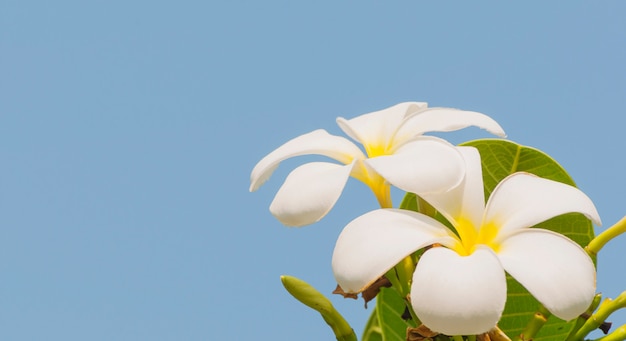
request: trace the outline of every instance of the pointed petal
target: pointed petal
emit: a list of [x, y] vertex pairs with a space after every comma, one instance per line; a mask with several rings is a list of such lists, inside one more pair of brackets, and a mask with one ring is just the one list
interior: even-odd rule
[[556, 216], [567, 213], [578, 212], [583, 214], [597, 224], [601, 223], [600, 218], [593, 203], [583, 192], [576, 188], [562, 183], [538, 177], [528, 173], [519, 172], [509, 176], [499, 183], [492, 193], [487, 203], [484, 221], [485, 225], [491, 223], [499, 227], [499, 239], [505, 238], [507, 234], [520, 229], [530, 227]]
[[455, 147], [444, 140], [437, 138], [424, 136], [404, 145], [392, 155], [382, 156], [368, 159], [364, 161], [391, 184], [406, 191], [420, 194], [434, 192], [446, 191], [456, 186], [462, 181], [464, 174], [464, 162], [462, 157]]
[[506, 137], [505, 133], [499, 124], [488, 116], [481, 113], [450, 108], [428, 108], [428, 109], [418, 112], [407, 118], [398, 131], [394, 139], [396, 143], [400, 143], [414, 136], [422, 134], [429, 131], [446, 132], [458, 130], [468, 127], [475, 126], [484, 129], [493, 134], [502, 137]]
[[316, 154], [330, 157], [344, 164], [349, 164], [356, 158], [365, 158], [364, 154], [354, 143], [343, 137], [331, 135], [324, 130], [320, 129], [295, 138], [287, 142], [269, 154], [259, 161], [252, 171], [251, 176], [251, 180], [250, 191], [255, 191], [264, 183], [283, 160], [296, 156], [312, 154]]
[[294, 169], [288, 176], [276, 195], [270, 206], [270, 211], [279, 221], [288, 226], [301, 226], [311, 224], [318, 221], [326, 215], [338, 200], [349, 177], [353, 164], [343, 166], [324, 162], [311, 162]]
[[498, 256], [505, 270], [521, 284], [554, 315], [564, 320], [571, 320], [585, 311], [589, 306], [595, 294], [596, 286], [595, 269], [591, 259], [579, 245], [562, 235], [544, 229], [525, 229], [510, 236], [502, 242], [498, 251]]
[[365, 214], [357, 218], [348, 224], [341, 233], [336, 243], [332, 259], [332, 268], [337, 282], [346, 293], [357, 293], [363, 290], [397, 264], [405, 257], [417, 250], [434, 243], [438, 243], [451, 246], [454, 242], [451, 231], [435, 220], [422, 214], [406, 210], [390, 209], [379, 209]]
[[452, 250], [441, 247], [435, 247], [425, 252], [420, 259], [414, 272], [411, 293], [411, 302], [419, 319], [431, 330], [448, 335], [475, 335], [487, 332], [496, 325], [503, 311], [507, 295], [505, 273], [501, 265], [493, 251], [487, 248], [479, 248], [469, 256], [462, 257]]
[[365, 114], [349, 120], [339, 117], [336, 122], [344, 132], [353, 139], [364, 145], [374, 143], [383, 143], [387, 145], [406, 115], [415, 112], [420, 111], [427, 107], [427, 103], [419, 102], [404, 102], [382, 110]]
[[477, 230], [480, 227], [485, 207], [482, 172], [480, 155], [477, 149], [472, 147], [456, 147], [463, 157], [465, 162], [465, 177], [460, 185], [447, 192], [429, 193], [421, 195], [423, 199], [428, 202], [445, 216], [451, 222], [455, 225], [462, 219], [470, 221]]

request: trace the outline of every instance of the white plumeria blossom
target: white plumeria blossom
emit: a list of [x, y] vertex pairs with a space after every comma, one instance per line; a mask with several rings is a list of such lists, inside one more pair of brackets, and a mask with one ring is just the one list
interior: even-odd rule
[[485, 205], [480, 157], [476, 148], [458, 147], [466, 161], [466, 177], [459, 186], [449, 192], [425, 194], [423, 198], [441, 212], [456, 230], [457, 234], [433, 218], [413, 211], [396, 209], [379, 209], [358, 217], [347, 225], [338, 238], [332, 260], [332, 268], [338, 283], [346, 293], [359, 293], [406, 257], [427, 246], [434, 246], [424, 252], [417, 264], [412, 278], [410, 300], [417, 316], [429, 329], [448, 335], [477, 335], [488, 331], [494, 327], [501, 317], [507, 296], [505, 271], [509, 273], [554, 315], [565, 320], [573, 319], [588, 308], [595, 294], [596, 284], [594, 264], [585, 251], [577, 244], [563, 235], [544, 229], [531, 227], [555, 216], [573, 212], [581, 213], [599, 225], [600, 219], [593, 203], [586, 195], [575, 187], [521, 172], [510, 175], [497, 185]]
[[481, 113], [448, 108], [428, 108], [425, 102], [405, 102], [383, 110], [365, 114], [349, 120], [337, 117], [337, 123], [346, 134], [364, 147], [365, 153], [354, 143], [344, 137], [332, 135], [321, 129], [297, 137], [284, 144], [260, 160], [252, 171], [250, 191], [255, 191], [266, 181], [283, 160], [297, 156], [315, 154], [329, 157], [340, 163], [311, 162], [298, 167], [289, 174], [270, 205], [270, 212], [284, 224], [290, 226], [302, 226], [317, 222], [327, 214], [339, 198], [349, 177], [354, 177], [370, 187], [382, 207], [391, 207], [390, 185], [415, 193], [425, 193], [445, 191], [458, 185], [463, 178], [464, 170], [463, 159], [454, 146], [440, 138], [422, 135], [427, 132], [447, 132], [471, 126], [477, 126], [503, 138], [505, 133], [494, 120]]

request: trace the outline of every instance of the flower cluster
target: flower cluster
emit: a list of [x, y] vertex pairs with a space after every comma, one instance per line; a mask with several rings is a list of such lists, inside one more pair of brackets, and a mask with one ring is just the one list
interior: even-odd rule
[[421, 321], [432, 330], [451, 335], [474, 335], [489, 331], [500, 319], [506, 299], [505, 270], [516, 279], [555, 316], [568, 320], [576, 317], [588, 308], [595, 293], [595, 268], [589, 256], [580, 246], [564, 236], [547, 230], [530, 227], [554, 216], [571, 212], [581, 212], [598, 224], [600, 220], [592, 202], [580, 191], [573, 187], [525, 173], [516, 173], [503, 180], [496, 188], [485, 205], [481, 167], [478, 152], [473, 148], [459, 147], [466, 160], [466, 176], [461, 184], [448, 192], [424, 194], [424, 198], [445, 216], [455, 231], [429, 216], [407, 210], [383, 209], [370, 212], [352, 221], [342, 232], [335, 247], [332, 264], [337, 282], [347, 292], [360, 292], [408, 255], [424, 247], [435, 245], [422, 255], [413, 274], [411, 290], [411, 303]]
[[[352, 220], [342, 231], [336, 243], [332, 259], [332, 268], [336, 281], [345, 293], [361, 293], [405, 259], [421, 251], [409, 280], [410, 293], [408, 301], [416, 317], [430, 330], [447, 335], [477, 335], [491, 331], [501, 318], [507, 298], [506, 272], [518, 281], [551, 313], [564, 320], [571, 320], [585, 311], [591, 303], [596, 291], [594, 264], [585, 250], [564, 235], [533, 226], [564, 213], [578, 212], [599, 226], [600, 218], [591, 200], [575, 187], [522, 172], [511, 174], [499, 183], [485, 202], [481, 157], [476, 148], [455, 146], [440, 138], [423, 135], [428, 132], [448, 132], [471, 126], [480, 127], [500, 137], [505, 137], [503, 129], [492, 119], [482, 113], [446, 108], [428, 108], [426, 103], [409, 102], [347, 120], [339, 117], [336, 122], [348, 136], [363, 146], [363, 150], [346, 138], [332, 135], [323, 130], [317, 130], [289, 141], [263, 158], [252, 170], [250, 191], [258, 190], [283, 160], [299, 155], [316, 154], [329, 157], [339, 163], [313, 162], [302, 165], [290, 173], [271, 204], [270, 210], [277, 219], [288, 226], [302, 226], [316, 222], [325, 216], [338, 200], [349, 177], [358, 179], [372, 190], [381, 207]], [[410, 210], [392, 208], [390, 185], [417, 195], [439, 212], [439, 218]]]
[[355, 144], [346, 138], [332, 135], [321, 129], [295, 138], [278, 148], [258, 162], [251, 174], [250, 191], [255, 191], [264, 183], [283, 160], [296, 156], [314, 154], [330, 157], [340, 163], [316, 162], [308, 163], [297, 168], [290, 173], [276, 195], [270, 207], [272, 214], [283, 223], [290, 226], [302, 226], [316, 222], [325, 216], [338, 199], [349, 177], [354, 177], [370, 187], [382, 207], [391, 208], [390, 184], [408, 192], [419, 193], [442, 192], [458, 185], [464, 176], [462, 158], [454, 146], [443, 139], [422, 135], [427, 132], [447, 132], [471, 126], [477, 126], [499, 136], [505, 136], [504, 131], [496, 122], [484, 114], [447, 108], [427, 108], [427, 103], [407, 102], [379, 111], [363, 115], [349, 120], [338, 118], [337, 123], [346, 134], [364, 147], [365, 153]]

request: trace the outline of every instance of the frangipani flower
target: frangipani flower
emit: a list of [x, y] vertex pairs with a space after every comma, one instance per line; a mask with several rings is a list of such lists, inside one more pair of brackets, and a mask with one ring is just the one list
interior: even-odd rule
[[441, 223], [425, 215], [408, 210], [388, 209], [375, 210], [355, 219], [345, 227], [338, 239], [333, 255], [332, 266], [337, 282], [346, 293], [359, 293], [411, 253], [428, 246], [434, 246], [424, 252], [418, 262], [412, 278], [410, 298], [416, 315], [429, 329], [448, 335], [472, 335], [484, 333], [494, 327], [501, 317], [507, 296], [505, 270], [519, 282], [554, 315], [567, 321], [587, 310], [595, 294], [595, 270], [592, 260], [580, 246], [563, 235], [541, 228], [529, 228], [552, 217], [571, 212], [580, 212], [599, 225], [600, 219], [592, 201], [583, 193], [574, 187], [525, 173], [515, 173], [504, 179], [494, 190], [485, 205], [480, 157], [476, 149], [469, 147], [458, 147], [466, 160], [466, 176], [462, 184], [447, 193], [427, 194], [422, 197], [441, 212], [456, 230], [456, 234]]
[[482, 113], [446, 108], [428, 108], [426, 103], [408, 101], [380, 111], [367, 114], [348, 120], [339, 117], [336, 122], [345, 133], [364, 147], [365, 153], [355, 144], [346, 138], [332, 135], [321, 129], [294, 138], [264, 157], [254, 168], [251, 174], [250, 191], [255, 191], [266, 181], [282, 161], [295, 156], [316, 154], [329, 157], [341, 163], [313, 162], [302, 165], [290, 173], [276, 195], [270, 207], [272, 214], [285, 225], [301, 226], [313, 223], [324, 217], [336, 203], [349, 177], [354, 177], [370, 187], [382, 207], [391, 207], [390, 184], [404, 190], [420, 194], [447, 190], [459, 184], [463, 177], [464, 169], [463, 159], [455, 148], [443, 139], [422, 135], [426, 132], [433, 131], [447, 132], [473, 126], [482, 128], [496, 135], [504, 137], [504, 130], [493, 120]]

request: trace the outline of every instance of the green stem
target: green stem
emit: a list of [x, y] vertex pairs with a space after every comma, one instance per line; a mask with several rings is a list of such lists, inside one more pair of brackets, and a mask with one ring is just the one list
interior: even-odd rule
[[602, 248], [607, 243], [614, 238], [625, 232], [626, 232], [626, 216], [619, 221], [615, 224], [595, 237], [586, 247], [585, 250], [592, 256], [596, 256]]
[[322, 294], [309, 284], [302, 280], [291, 276], [281, 276], [281, 280], [284, 287], [291, 295], [302, 303], [319, 312], [324, 320], [332, 329], [338, 341], [357, 341], [357, 338], [353, 330], [347, 322], [333, 306], [329, 299]]
[[626, 324], [625, 324], [616, 329], [611, 333], [610, 334], [595, 340], [593, 341], [621, 341], [626, 340]]
[[492, 341], [511, 341], [511, 339], [497, 326], [494, 327], [494, 328], [489, 331], [488, 335], [491, 340]]
[[454, 335], [453, 338], [454, 341], [464, 341], [462, 336], [460, 335]]
[[590, 316], [584, 324], [576, 333], [573, 340], [581, 340], [591, 332], [601, 326], [608, 317], [611, 314], [617, 310], [626, 307], [626, 291], [624, 291], [614, 300], [608, 298], [603, 301], [596, 312]]
[[602, 298], [602, 294], [596, 294], [589, 308], [582, 314], [577, 318], [574, 326], [565, 341], [573, 341], [575, 336], [578, 331], [584, 324], [589, 318], [600, 304]]
[[533, 339], [539, 330], [544, 326], [551, 314], [542, 304], [537, 311], [528, 323], [525, 329], [519, 335], [514, 338], [514, 341], [520, 341], [529, 340]]
[[467, 337], [468, 341], [476, 341], [476, 335], [468, 335]]

